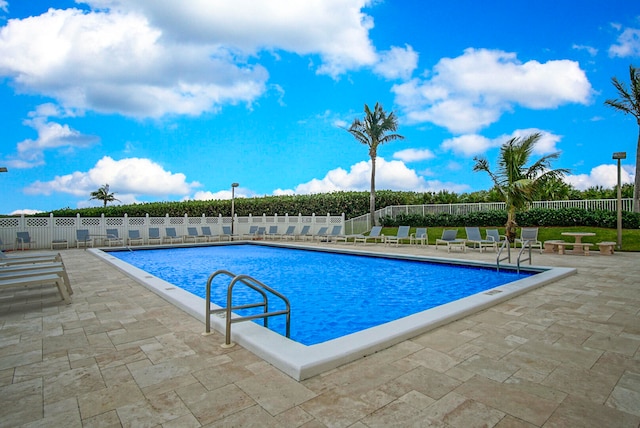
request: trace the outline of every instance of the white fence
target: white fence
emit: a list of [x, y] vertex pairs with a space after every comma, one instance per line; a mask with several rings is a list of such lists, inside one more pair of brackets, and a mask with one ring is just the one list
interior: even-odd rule
[[[187, 216], [179, 217], [130, 217], [126, 216], [122, 217], [56, 217], [52, 215], [48, 217], [12, 217], [0, 218], [0, 240], [3, 249], [14, 249], [18, 232], [28, 232], [31, 239], [34, 243], [31, 248], [49, 249], [54, 241], [66, 241], [72, 247], [76, 246], [76, 230], [88, 230], [91, 237], [107, 237], [107, 229], [117, 229], [119, 237], [126, 241], [130, 230], [138, 230], [144, 242], [148, 242], [149, 228], [159, 228], [163, 237], [166, 227], [175, 228], [177, 236], [188, 236], [188, 227], [196, 227], [200, 234], [202, 225], [210, 227], [212, 234], [222, 234], [222, 226], [231, 226], [232, 221], [231, 217], [191, 217]], [[235, 217], [233, 224], [234, 233], [240, 235], [248, 233], [251, 226], [262, 226], [269, 230], [269, 226], [278, 226], [278, 233], [284, 233], [289, 226], [296, 226], [296, 233], [300, 231], [304, 225], [309, 225], [311, 234], [316, 233], [322, 226], [345, 226], [344, 215], [338, 216], [328, 214], [324, 216], [291, 216], [287, 215]]]
[[[463, 215], [468, 213], [492, 210], [505, 210], [507, 205], [503, 202], [497, 202], [493, 203], [467, 203], [445, 204], [412, 205], [390, 206], [377, 210], [375, 215], [377, 219], [388, 216], [394, 218], [399, 215], [415, 214], [413, 215], [439, 214], [443, 213], [450, 214]], [[592, 200], [572, 200], [550, 201], [536, 201], [531, 203], [530, 208], [548, 208], [552, 209], [569, 208], [581, 208], [589, 210], [600, 210], [617, 211], [617, 199], [594, 199]], [[370, 214], [366, 214], [346, 221], [345, 225], [346, 233], [362, 233], [368, 231], [372, 225]], [[633, 211], [633, 198], [626, 198], [622, 200], [622, 211]]]

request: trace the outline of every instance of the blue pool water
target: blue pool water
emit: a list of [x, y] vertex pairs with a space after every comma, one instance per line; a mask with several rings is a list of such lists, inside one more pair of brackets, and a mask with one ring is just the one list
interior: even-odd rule
[[[285, 295], [291, 302], [291, 339], [306, 345], [313, 345], [391, 321], [505, 284], [530, 276], [530, 272], [496, 271], [495, 269], [426, 262], [253, 245], [218, 246], [113, 252], [113, 256], [203, 298], [208, 277], [216, 270], [223, 269], [239, 274], [247, 274]], [[212, 284], [212, 302], [226, 307], [226, 291], [231, 278], [219, 275]], [[234, 290], [234, 305], [259, 301], [256, 292], [237, 286]], [[269, 319], [269, 328], [283, 334], [285, 330], [284, 315]], [[270, 311], [285, 307], [274, 297], [270, 302]], [[240, 314], [256, 313], [248, 310]]]

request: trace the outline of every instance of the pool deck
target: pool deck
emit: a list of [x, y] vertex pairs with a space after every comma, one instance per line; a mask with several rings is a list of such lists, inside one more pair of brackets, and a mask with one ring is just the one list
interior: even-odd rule
[[[167, 427], [234, 426], [279, 427], [387, 427], [391, 426], [486, 427], [640, 427], [640, 253], [621, 253], [607, 257], [593, 252], [590, 256], [533, 254], [534, 265], [576, 267], [578, 273], [328, 372], [297, 382], [240, 346], [225, 350], [221, 333], [203, 337], [204, 325], [85, 250], [62, 250], [62, 255], [74, 289], [73, 303], [65, 306], [54, 289], [0, 290], [0, 426]], [[495, 261], [495, 254], [473, 250], [460, 253], [408, 245], [397, 247], [372, 244], [355, 248], [375, 251]], [[354, 248], [351, 244], [321, 244], [325, 246]]]

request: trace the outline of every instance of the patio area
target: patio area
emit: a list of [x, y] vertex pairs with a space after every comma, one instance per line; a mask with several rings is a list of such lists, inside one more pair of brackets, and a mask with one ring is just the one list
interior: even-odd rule
[[[223, 335], [202, 336], [204, 324], [172, 305], [85, 250], [61, 250], [74, 289], [73, 304], [64, 305], [53, 286], [39, 290], [1, 290], [0, 299], [0, 426], [129, 427], [215, 427], [219, 426], [292, 427], [374, 427], [404, 426], [479, 427], [639, 427], [640, 421], [640, 253], [582, 256], [533, 253], [534, 265], [577, 267], [577, 274], [403, 342], [378, 353], [298, 383], [240, 346], [222, 349]], [[369, 244], [366, 250], [447, 257], [442, 248], [401, 245], [397, 247]], [[495, 253], [472, 250], [448, 255], [456, 258], [495, 261]]]

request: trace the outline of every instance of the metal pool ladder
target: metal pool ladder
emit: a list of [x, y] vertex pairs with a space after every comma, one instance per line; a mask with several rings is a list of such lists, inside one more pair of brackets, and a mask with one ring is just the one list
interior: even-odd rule
[[[225, 343], [221, 346], [226, 347], [231, 347], [235, 345], [231, 340], [231, 324], [233, 323], [262, 318], [264, 327], [268, 327], [268, 321], [269, 317], [280, 315], [286, 315], [286, 337], [290, 337], [290, 304], [288, 299], [283, 295], [270, 287], [255, 279], [247, 275], [236, 275], [226, 270], [218, 270], [209, 276], [206, 286], [206, 329], [203, 335], [207, 335], [211, 334], [210, 322], [212, 314], [221, 313], [225, 313], [226, 328], [225, 331]], [[227, 299], [225, 308], [215, 309], [211, 309], [211, 284], [213, 279], [219, 275], [226, 275], [232, 278], [227, 289]], [[233, 288], [239, 283], [246, 286], [259, 293], [262, 297], [262, 301], [238, 306], [232, 306]], [[268, 293], [272, 294], [280, 299], [285, 303], [287, 309], [269, 312], [268, 297]], [[263, 313], [259, 314], [244, 316], [232, 316], [232, 310], [246, 309], [255, 307], [263, 307]]]
[[[531, 266], [532, 260], [532, 252], [531, 241], [525, 240], [521, 249], [518, 254], [517, 261], [517, 273], [520, 273], [521, 262], [528, 261]], [[505, 240], [499, 249], [496, 261], [497, 263], [497, 271], [501, 270], [500, 269], [500, 262], [507, 260], [511, 263], [511, 247], [509, 241]], [[528, 249], [528, 257], [522, 259], [525, 249], [529, 248]], [[507, 256], [501, 257], [503, 251], [506, 246], [507, 250]]]

